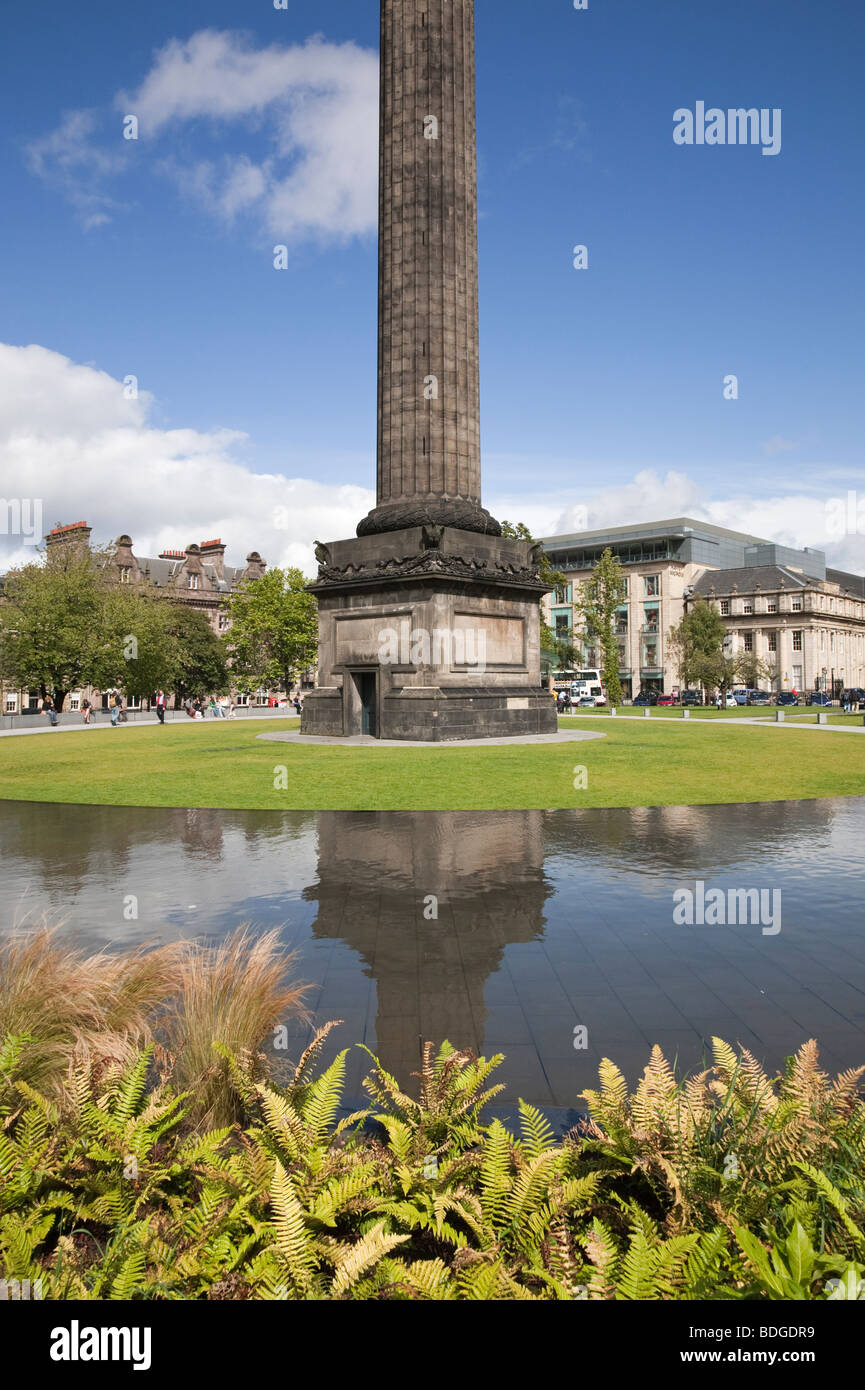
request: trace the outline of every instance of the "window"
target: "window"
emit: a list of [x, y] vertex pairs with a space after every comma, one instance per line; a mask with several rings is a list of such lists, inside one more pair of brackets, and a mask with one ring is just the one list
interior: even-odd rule
[[794, 665], [792, 669], [793, 671], [793, 685], [797, 690], [801, 690], [803, 683], [803, 667], [800, 665]]
[[69, 705], [70, 711], [76, 712], [80, 710], [80, 698], [81, 700], [80, 692], [77, 692], [70, 695], [69, 700]]
[[191, 590], [198, 590], [200, 587], [200, 575], [196, 573], [188, 575], [188, 588]]
[[749, 600], [743, 600], [743, 615], [752, 615], [754, 611], [753, 602]]
[[236, 704], [240, 707], [246, 707], [249, 703], [249, 696], [248, 692], [244, 692], [237, 695], [236, 700]]
[[720, 600], [720, 612], [722, 616], [730, 616], [730, 604], [728, 600]]
[[767, 613], [777, 613], [777, 601], [772, 599], [768, 599], [766, 609]]
[[752, 633], [744, 633], [744, 648], [745, 652], [750, 653], [754, 651], [754, 638]]
[[793, 597], [791, 607], [793, 612], [801, 612], [803, 609], [803, 601], [801, 597]]
[[768, 635], [768, 651], [771, 653], [777, 653], [777, 632], [770, 632]]
[[228, 614], [224, 613], [219, 613], [218, 623], [219, 631], [223, 632], [228, 630], [230, 626], [230, 618]]
[[570, 585], [565, 585], [557, 587], [555, 591], [555, 601], [562, 604], [571, 602], [570, 593]]
[[131, 579], [131, 568], [128, 566], [121, 566], [119, 569], [119, 581], [123, 584], [128, 584]]
[[803, 634], [801, 630], [794, 630], [792, 635], [793, 637], [793, 651], [803, 651]]
[[17, 713], [18, 705], [18, 696], [14, 693], [7, 693], [5, 699], [5, 714], [13, 714]]
[[570, 622], [567, 614], [557, 614], [555, 617], [555, 633], [558, 638], [567, 638], [570, 632]]
[[644, 576], [645, 597], [656, 597], [660, 596], [660, 575]]

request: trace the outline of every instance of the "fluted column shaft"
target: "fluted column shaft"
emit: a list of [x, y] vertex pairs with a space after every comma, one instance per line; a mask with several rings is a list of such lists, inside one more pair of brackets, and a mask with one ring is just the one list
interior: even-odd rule
[[442, 497], [480, 503], [480, 462], [476, 152], [473, 0], [381, 0], [381, 42], [377, 506]]

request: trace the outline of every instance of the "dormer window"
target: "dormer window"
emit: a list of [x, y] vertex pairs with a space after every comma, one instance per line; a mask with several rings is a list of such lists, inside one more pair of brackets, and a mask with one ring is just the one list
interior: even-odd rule
[[123, 584], [128, 584], [131, 580], [131, 567], [127, 566], [119, 566], [119, 582]]
[[188, 588], [191, 590], [198, 590], [200, 587], [200, 575], [197, 573], [193, 573], [188, 576]]

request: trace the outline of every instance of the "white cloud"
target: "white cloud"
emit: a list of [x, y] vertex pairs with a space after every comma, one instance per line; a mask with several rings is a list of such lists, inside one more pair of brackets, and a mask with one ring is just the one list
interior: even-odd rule
[[[58, 129], [29, 147], [30, 165], [41, 176], [60, 182], [89, 226], [106, 220], [117, 205], [103, 189], [108, 179], [133, 165], [129, 143], [121, 140], [121, 117], [136, 115], [140, 127], [135, 163], [152, 150], [155, 167], [171, 177], [183, 194], [196, 200], [214, 217], [229, 224], [241, 215], [255, 218], [257, 228], [288, 243], [313, 238], [340, 241], [372, 232], [377, 220], [378, 57], [353, 43], [332, 44], [316, 37], [303, 44], [258, 48], [243, 34], [204, 30], [183, 42], [174, 39], [156, 54], [153, 66], [136, 89], [113, 97], [116, 125], [115, 148], [100, 148], [93, 142], [98, 122], [94, 111], [69, 112]], [[180, 134], [198, 153], [184, 159], [164, 150], [164, 142]], [[232, 143], [247, 147], [226, 152], [226, 128], [230, 125]]]
[[[357, 522], [375, 502], [368, 489], [253, 472], [237, 455], [246, 436], [226, 430], [204, 433], [191, 429], [160, 430], [149, 423], [153, 402], [144, 392], [135, 400], [125, 399], [122, 383], [93, 367], [75, 364], [62, 355], [39, 346], [20, 347], [0, 344], [0, 469], [4, 499], [40, 499], [45, 527], [85, 519], [93, 528], [95, 540], [108, 541], [127, 530], [133, 537], [136, 552], [145, 555], [219, 536], [227, 542], [229, 563], [242, 563], [250, 550], [257, 549], [271, 565], [298, 565], [308, 574], [315, 574], [312, 541], [353, 535]], [[0, 534], [0, 553], [5, 567], [34, 555], [14, 537]]]
[[[365, 488], [255, 472], [241, 458], [246, 436], [229, 430], [160, 429], [150, 422], [155, 403], [148, 394], [126, 400], [122, 383], [92, 366], [82, 365], [41, 346], [0, 345], [0, 473], [4, 500], [41, 499], [45, 526], [86, 519], [98, 540], [107, 541], [128, 530], [142, 556], [220, 535], [227, 542], [229, 563], [242, 563], [249, 551], [257, 548], [271, 565], [298, 565], [308, 574], [315, 573], [312, 542], [353, 536], [357, 522], [374, 505], [374, 494]], [[716, 499], [684, 472], [641, 470], [627, 483], [597, 490], [562, 507], [561, 498], [533, 491], [485, 498], [494, 515], [525, 522], [537, 536], [687, 515], [794, 546], [824, 549], [833, 565], [856, 572], [865, 571], [865, 537], [854, 533], [839, 538], [829, 524], [829, 492], [756, 498], [739, 493]], [[34, 554], [0, 529], [0, 554], [4, 567]], [[570, 476], [577, 476], [584, 465], [572, 466]]]
[[763, 452], [768, 456], [773, 457], [782, 453], [794, 451], [799, 447], [796, 443], [780, 435], [774, 435], [763, 444]]
[[[833, 527], [828, 504], [833, 496], [847, 496], [832, 483], [819, 492], [777, 495], [773, 497], [755, 497], [739, 491], [725, 498], [711, 498], [705, 487], [683, 472], [670, 471], [663, 475], [651, 469], [639, 471], [629, 482], [590, 492], [561, 508], [552, 498], [536, 496], [524, 504], [518, 496], [488, 500], [494, 514], [525, 521], [535, 535], [564, 535], [582, 531], [688, 516], [796, 548], [808, 547], [826, 552], [829, 565], [857, 573], [865, 573], [865, 536], [853, 532], [840, 538]], [[855, 495], [862, 500], [862, 515], [865, 522], [865, 488]], [[596, 471], [585, 463], [585, 472], [590, 476]]]
[[114, 149], [100, 147], [93, 142], [100, 120], [94, 110], [77, 110], [64, 113], [60, 125], [46, 136], [29, 142], [25, 151], [28, 163], [33, 172], [61, 189], [73, 204], [85, 228], [95, 227], [111, 220], [111, 214], [125, 207], [103, 190], [105, 181], [123, 170], [127, 161], [120, 145]]

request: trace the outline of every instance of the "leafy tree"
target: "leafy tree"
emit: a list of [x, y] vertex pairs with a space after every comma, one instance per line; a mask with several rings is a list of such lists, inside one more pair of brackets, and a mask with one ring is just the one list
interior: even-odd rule
[[768, 663], [762, 660], [753, 652], [744, 651], [736, 659], [736, 676], [741, 683], [749, 688], [757, 688], [761, 679], [772, 679], [776, 674], [775, 668]]
[[[123, 660], [107, 682], [93, 682], [101, 687], [120, 686], [128, 696], [149, 700], [161, 686], [172, 690], [184, 662], [184, 653], [175, 617], [176, 605], [164, 597], [136, 587], [114, 584], [109, 591], [106, 600], [106, 611], [109, 629], [115, 634], [114, 644], [121, 652]], [[219, 650], [219, 645], [215, 636], [213, 640]]]
[[179, 701], [188, 695], [225, 692], [228, 688], [229, 679], [225, 645], [213, 631], [205, 614], [183, 603], [166, 603], [166, 626], [173, 645], [173, 667], [170, 678], [163, 682], [174, 689]]
[[676, 657], [680, 681], [687, 687], [698, 685], [708, 688], [721, 687], [725, 679], [730, 685], [735, 677], [732, 669], [726, 670], [723, 648], [726, 635], [726, 626], [718, 610], [700, 596], [684, 615], [681, 622], [670, 631], [669, 644]]
[[622, 699], [622, 689], [619, 676], [619, 651], [616, 630], [616, 611], [626, 597], [626, 584], [624, 571], [618, 559], [613, 556], [611, 548], [607, 547], [588, 579], [581, 586], [575, 601], [575, 607], [583, 622], [586, 632], [594, 637], [601, 649], [603, 677], [610, 705], [618, 705]]
[[[545, 619], [542, 595], [539, 601], [540, 613], [540, 650], [554, 654], [558, 669], [568, 668], [574, 658], [574, 649], [570, 642], [559, 638]], [[553, 569], [547, 552], [542, 550], [539, 567], [539, 576], [545, 587], [547, 593], [565, 585], [567, 581], [564, 573]], [[502, 521], [502, 536], [538, 544], [528, 528], [523, 522], [513, 523]]]
[[51, 696], [59, 711], [68, 693], [90, 683], [103, 687], [121, 683], [126, 663], [115, 610], [112, 604], [112, 583], [103, 565], [101, 552], [73, 543], [44, 548], [42, 562], [33, 562], [9, 573], [4, 580], [0, 617], [0, 671], [4, 680]]
[[316, 661], [318, 638], [317, 603], [314, 596], [306, 591], [307, 582], [299, 568], [273, 568], [260, 577], [247, 582], [228, 602], [231, 627], [224, 640], [232, 669], [238, 677], [246, 678], [256, 686], [277, 686], [287, 692], [303, 670]]

